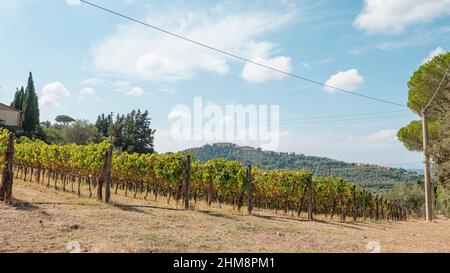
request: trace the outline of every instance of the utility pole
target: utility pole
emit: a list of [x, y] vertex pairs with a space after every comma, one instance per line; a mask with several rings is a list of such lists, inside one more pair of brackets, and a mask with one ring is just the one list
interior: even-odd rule
[[432, 186], [431, 177], [430, 165], [429, 144], [428, 119], [429, 110], [428, 110], [439, 91], [445, 80], [450, 69], [450, 64], [449, 64], [436, 90], [432, 96], [428, 103], [422, 110], [422, 116], [423, 138], [424, 165], [425, 191], [425, 207], [426, 221], [432, 221], [433, 217], [433, 212], [434, 186]]
[[433, 209], [432, 190], [430, 164], [430, 157], [428, 148], [429, 146], [428, 120], [428, 109], [423, 107], [422, 114], [423, 140], [424, 163], [425, 193], [425, 209], [426, 221], [432, 221], [433, 217]]

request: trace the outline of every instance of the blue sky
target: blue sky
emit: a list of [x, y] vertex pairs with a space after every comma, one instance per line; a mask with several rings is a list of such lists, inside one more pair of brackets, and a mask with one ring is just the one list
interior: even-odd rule
[[[233, 104], [280, 105], [281, 131], [280, 146], [278, 150], [330, 157], [353, 162], [364, 162], [412, 168], [420, 166], [420, 154], [408, 152], [395, 137], [397, 130], [417, 117], [407, 109], [330, 91], [295, 78], [285, 77], [192, 45], [85, 5], [70, 5], [64, 0], [1, 0], [0, 8], [0, 102], [11, 103], [16, 87], [26, 84], [28, 71], [32, 71], [40, 98], [42, 120], [53, 120], [57, 114], [67, 114], [77, 118], [95, 121], [98, 114], [112, 111], [124, 113], [137, 108], [149, 110], [157, 130], [156, 149], [161, 152], [173, 151], [203, 144], [203, 142], [178, 142], [170, 139], [170, 121], [168, 117], [176, 104], [192, 105], [195, 96], [201, 96], [204, 101], [220, 105]], [[450, 3], [446, 0], [357, 1], [353, 0], [332, 1], [290, 0], [256, 1], [182, 1], [90, 0], [96, 3], [193, 39], [302, 76], [341, 87], [365, 95], [377, 97], [404, 104], [407, 100], [407, 80], [426, 58], [447, 51], [450, 44]], [[386, 112], [372, 116], [332, 119], [323, 117], [353, 115]], [[296, 119], [293, 123], [282, 121]]]

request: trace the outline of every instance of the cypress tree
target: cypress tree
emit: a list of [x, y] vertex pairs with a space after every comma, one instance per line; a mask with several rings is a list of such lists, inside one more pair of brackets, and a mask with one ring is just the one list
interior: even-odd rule
[[13, 102], [11, 103], [11, 107], [12, 107], [18, 110], [23, 110], [23, 106], [24, 94], [24, 90], [23, 86], [20, 90], [17, 88]]
[[15, 94], [14, 99], [10, 106], [18, 110], [22, 110], [18, 108], [20, 99], [19, 97], [20, 93], [20, 91], [17, 87]]
[[19, 92], [19, 98], [18, 107], [20, 107], [16, 109], [20, 110], [23, 110], [23, 105], [24, 101], [25, 93], [24, 87], [22, 86]]
[[33, 80], [31, 71], [30, 72], [24, 98], [23, 105], [23, 129], [27, 132], [32, 134], [35, 133], [37, 128], [39, 124], [39, 111], [38, 98], [36, 94]]

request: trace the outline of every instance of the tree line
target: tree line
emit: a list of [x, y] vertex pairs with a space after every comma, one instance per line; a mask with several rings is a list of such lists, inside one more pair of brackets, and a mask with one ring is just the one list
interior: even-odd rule
[[67, 115], [59, 116], [55, 119], [56, 123], [52, 124], [49, 122], [44, 123], [43, 136], [43, 141], [49, 144], [56, 144], [60, 145], [69, 144], [85, 145], [99, 143], [107, 139], [113, 143], [115, 148], [124, 152], [137, 153], [154, 153], [154, 138], [155, 130], [151, 128], [151, 119], [148, 111], [134, 110], [127, 114], [117, 114], [116, 118], [103, 114], [99, 115], [95, 123], [85, 120], [76, 120]]
[[40, 122], [39, 98], [36, 92], [32, 73], [30, 71], [26, 87], [17, 88], [12, 102], [11, 107], [22, 112], [22, 126], [23, 132], [16, 132], [18, 137], [25, 137], [33, 140], [38, 139], [50, 144], [56, 144], [60, 145], [71, 144], [83, 145], [99, 143], [108, 138], [115, 145], [116, 149], [132, 153], [154, 153], [154, 138], [155, 130], [152, 128], [150, 115], [148, 111], [134, 110], [127, 114], [118, 114], [114, 117], [110, 114], [107, 115], [103, 114], [99, 115], [95, 123], [85, 120], [78, 120], [66, 115], [60, 115], [56, 117], [54, 122], [46, 121]]
[[26, 88], [22, 87], [17, 89], [13, 101], [10, 106], [22, 112], [22, 127], [25, 133], [25, 135], [30, 136], [36, 135], [36, 133], [39, 133], [40, 126], [39, 119], [40, 112], [39, 111], [39, 101], [35, 89], [32, 73], [29, 73], [28, 82]]

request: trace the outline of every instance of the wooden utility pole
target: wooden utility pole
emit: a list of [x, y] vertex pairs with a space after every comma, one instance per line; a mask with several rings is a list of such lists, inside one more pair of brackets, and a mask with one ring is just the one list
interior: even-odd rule
[[252, 215], [253, 205], [253, 190], [252, 173], [252, 167], [250, 164], [248, 167], [248, 214], [251, 215]]
[[185, 209], [188, 210], [189, 208], [190, 193], [189, 192], [190, 184], [191, 166], [191, 155], [187, 155], [186, 164], [186, 168], [185, 187], [185, 193], [184, 197]]
[[430, 162], [429, 149], [428, 151], [429, 144], [428, 121], [428, 109], [424, 108], [422, 111], [422, 117], [423, 137], [423, 141], [424, 163], [424, 175], [425, 181], [424, 185], [425, 189], [425, 209], [426, 221], [432, 221], [433, 215], [433, 207], [432, 194], [431, 179]]

